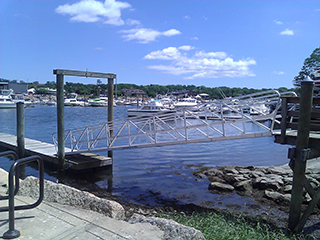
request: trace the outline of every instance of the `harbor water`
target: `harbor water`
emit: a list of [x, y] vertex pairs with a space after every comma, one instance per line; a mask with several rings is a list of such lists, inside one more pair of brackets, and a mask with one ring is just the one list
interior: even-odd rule
[[[111, 176], [104, 172], [83, 174], [79, 176], [74, 176], [65, 180], [65, 184], [75, 186], [103, 197], [111, 194], [128, 202], [149, 206], [163, 206], [169, 203], [182, 204], [193, 204], [205, 206], [220, 204], [224, 205], [249, 201], [235, 194], [227, 195], [222, 197], [216, 194], [212, 194], [208, 190], [209, 180], [195, 177], [192, 173], [204, 167], [216, 167], [229, 165], [248, 166], [265, 166], [280, 165], [288, 163], [287, 154], [288, 147], [274, 143], [273, 137], [263, 137], [259, 138], [177, 145], [148, 148], [131, 149], [114, 151], [113, 156], [113, 171]], [[57, 131], [57, 111], [55, 106], [37, 105], [34, 107], [25, 109], [25, 137], [42, 141], [52, 143], [52, 134]], [[65, 107], [65, 130], [82, 127], [107, 121], [107, 108], [103, 107], [96, 108], [92, 107]], [[16, 109], [0, 109], [0, 132], [8, 133], [16, 135]], [[114, 110], [114, 120], [127, 118], [127, 106], [116, 106]], [[8, 158], [0, 158], [0, 167], [8, 171], [12, 163]], [[45, 178], [51, 181], [56, 181], [56, 172], [46, 169]], [[37, 175], [37, 171], [29, 166], [26, 170], [26, 175]], [[107, 155], [106, 151], [101, 153], [101, 155]]]

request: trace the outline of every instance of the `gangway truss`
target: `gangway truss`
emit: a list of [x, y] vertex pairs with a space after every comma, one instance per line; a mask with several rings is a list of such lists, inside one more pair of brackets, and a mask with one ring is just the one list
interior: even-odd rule
[[[290, 96], [296, 96], [295, 92], [288, 92], [280, 94], [277, 90], [271, 90], [253, 94], [231, 98], [226, 98], [206, 103], [199, 105], [198, 111], [192, 111], [187, 108], [171, 113], [147, 115], [140, 117], [135, 117], [78, 128], [65, 131], [65, 155], [76, 154], [83, 152], [96, 152], [116, 150], [136, 148], [161, 146], [227, 140], [249, 138], [272, 136], [275, 125], [281, 123], [277, 119], [277, 114], [281, 104], [281, 96], [285, 95]], [[53, 140], [57, 150], [57, 133], [53, 133]]]

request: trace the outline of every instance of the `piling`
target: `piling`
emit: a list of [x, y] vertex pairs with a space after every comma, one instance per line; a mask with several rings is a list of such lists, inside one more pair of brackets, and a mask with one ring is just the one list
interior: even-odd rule
[[[110, 137], [113, 137], [113, 78], [108, 78], [108, 122], [110, 129]], [[108, 151], [108, 157], [113, 158], [113, 151]]]
[[25, 143], [24, 139], [25, 135], [24, 114], [24, 104], [23, 102], [19, 102], [16, 104], [17, 128], [17, 143], [18, 157], [20, 158], [24, 158], [25, 156]]
[[64, 76], [61, 74], [57, 74], [56, 76], [57, 94], [56, 99], [57, 97], [57, 125], [58, 145], [58, 150], [57, 154], [59, 163], [59, 171], [61, 171], [65, 169], [65, 153], [64, 132]]
[[306, 160], [302, 152], [303, 151], [308, 148], [309, 144], [310, 121], [311, 117], [311, 111], [313, 95], [313, 88], [314, 84], [313, 81], [301, 81], [301, 89], [300, 106], [298, 128], [298, 133], [297, 138], [295, 155], [293, 167], [293, 185], [291, 195], [290, 209], [289, 218], [289, 229], [293, 231], [300, 231], [296, 228], [300, 220], [302, 203], [304, 182], [306, 166]]

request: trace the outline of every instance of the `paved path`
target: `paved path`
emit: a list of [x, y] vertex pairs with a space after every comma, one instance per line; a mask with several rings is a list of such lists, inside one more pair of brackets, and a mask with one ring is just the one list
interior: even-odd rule
[[[15, 211], [15, 229], [20, 231], [21, 236], [15, 239], [33, 239], [40, 240], [53, 239], [55, 240], [62, 239], [66, 240], [71, 239], [81, 239], [85, 240], [98, 239], [124, 239], [155, 240], [164, 238], [164, 232], [158, 228], [147, 223], [130, 224], [130, 223], [113, 219], [92, 211], [86, 210], [49, 202], [42, 202], [37, 208], [26, 210]], [[4, 234], [9, 229], [8, 212], [0, 212], [0, 240]], [[6, 195], [8, 174], [0, 168], [0, 195]], [[22, 205], [34, 203], [37, 200], [23, 196], [15, 196], [15, 205]], [[8, 200], [1, 200], [0, 207], [8, 206]]]

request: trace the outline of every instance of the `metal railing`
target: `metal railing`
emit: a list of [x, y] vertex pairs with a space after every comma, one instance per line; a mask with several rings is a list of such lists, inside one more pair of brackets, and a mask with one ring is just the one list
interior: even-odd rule
[[[16, 238], [20, 236], [20, 232], [14, 228], [14, 210], [25, 210], [34, 208], [38, 206], [42, 202], [44, 194], [44, 164], [42, 158], [39, 156], [31, 156], [26, 158], [18, 159], [11, 167], [9, 173], [8, 180], [9, 194], [7, 198], [2, 198], [1, 200], [5, 199], [9, 199], [9, 207], [0, 207], [0, 212], [9, 211], [9, 230], [3, 234], [3, 238], [7, 239], [11, 239]], [[18, 166], [29, 163], [37, 160], [39, 168], [39, 196], [38, 200], [34, 203], [28, 205], [14, 206], [14, 197], [15, 193], [19, 191], [19, 178], [17, 181], [18, 170]], [[16, 180], [16, 186], [14, 183], [14, 175]], [[3, 155], [5, 156], [9, 154]]]
[[[281, 98], [282, 94], [275, 90], [271, 90], [234, 98], [227, 98], [210, 102], [199, 105], [196, 111], [187, 108], [171, 113], [146, 115], [142, 117], [135, 117], [103, 123], [65, 131], [65, 139], [66, 155], [83, 152], [106, 151], [133, 148], [162, 146], [169, 145], [204, 142], [257, 137], [271, 136], [275, 125], [280, 123], [276, 118], [279, 109], [281, 105]], [[53, 141], [57, 149], [57, 134], [53, 133]], [[294, 92], [289, 92], [285, 95], [294, 95]], [[273, 111], [269, 111], [271, 105], [273, 105]], [[254, 128], [248, 126], [248, 123], [255, 126]], [[266, 120], [270, 122], [270, 125], [265, 124]]]

